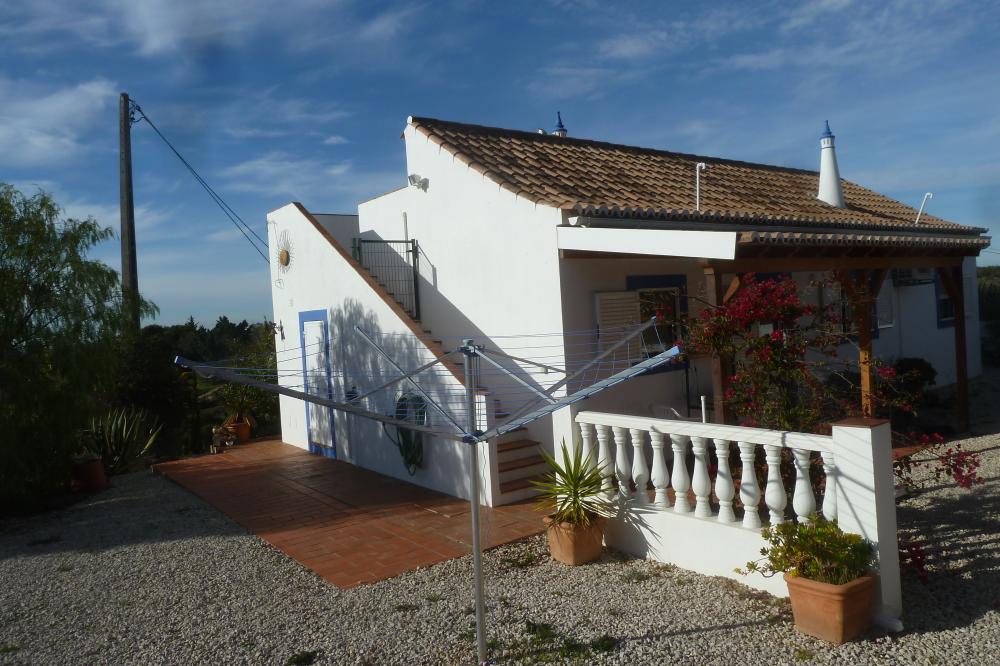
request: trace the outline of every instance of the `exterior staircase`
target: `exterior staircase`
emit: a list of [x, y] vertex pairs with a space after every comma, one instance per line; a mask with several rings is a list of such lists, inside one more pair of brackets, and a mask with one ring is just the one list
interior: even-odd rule
[[540, 480], [548, 468], [542, 456], [539, 442], [526, 438], [527, 430], [519, 429], [505, 435], [497, 445], [497, 468], [499, 479], [500, 501], [496, 504], [506, 504], [536, 496], [538, 491], [531, 482], [535, 480]]

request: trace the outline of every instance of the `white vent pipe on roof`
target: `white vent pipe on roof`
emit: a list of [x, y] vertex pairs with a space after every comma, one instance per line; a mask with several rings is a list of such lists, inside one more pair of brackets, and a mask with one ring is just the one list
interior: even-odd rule
[[834, 146], [835, 137], [831, 131], [827, 120], [825, 130], [820, 139], [821, 149], [821, 159], [818, 194], [818, 199], [832, 206], [846, 208]]
[[933, 192], [927, 192], [924, 196], [916, 217], [915, 221], [915, 225], [918, 225], [926, 204], [928, 200], [933, 198]]
[[706, 163], [702, 162], [698, 162], [696, 165], [696, 211], [700, 212], [701, 208], [700, 201], [700, 178], [701, 172], [707, 168]]

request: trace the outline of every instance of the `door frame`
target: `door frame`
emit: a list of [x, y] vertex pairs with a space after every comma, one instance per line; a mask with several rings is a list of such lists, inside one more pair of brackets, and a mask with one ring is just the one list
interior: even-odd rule
[[[302, 363], [303, 388], [305, 393], [309, 392], [307, 372], [307, 348], [305, 338], [305, 323], [310, 322], [322, 321], [323, 339], [322, 343], [326, 359], [327, 399], [332, 399], [333, 395], [332, 376], [329, 336], [329, 324], [326, 310], [299, 311], [300, 350]], [[307, 446], [310, 452], [336, 459], [337, 455], [335, 418], [334, 411], [329, 407], [325, 407], [329, 411], [331, 436], [331, 446], [311, 442], [310, 406], [308, 401], [304, 401], [306, 421], [306, 438]]]

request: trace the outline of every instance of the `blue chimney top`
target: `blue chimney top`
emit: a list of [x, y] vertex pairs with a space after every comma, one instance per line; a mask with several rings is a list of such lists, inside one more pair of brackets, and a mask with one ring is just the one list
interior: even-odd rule
[[561, 112], [557, 111], [557, 124], [552, 133], [558, 136], [563, 137], [567, 135], [567, 130], [562, 121], [561, 116]]
[[829, 124], [828, 119], [825, 123], [825, 130], [823, 134], [822, 134], [820, 138], [833, 138], [834, 136], [831, 130]]

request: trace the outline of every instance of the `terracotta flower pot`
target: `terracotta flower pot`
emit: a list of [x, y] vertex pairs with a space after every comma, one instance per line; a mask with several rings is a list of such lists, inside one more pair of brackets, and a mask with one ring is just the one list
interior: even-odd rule
[[851, 640], [864, 632], [871, 625], [875, 583], [875, 577], [869, 574], [842, 585], [824, 583], [784, 574], [784, 578], [788, 586], [795, 627], [804, 633], [839, 645]]
[[251, 430], [251, 426], [247, 421], [243, 420], [232, 424], [230, 426], [236, 435], [238, 442], [245, 442], [250, 438]]
[[603, 546], [603, 535], [606, 522], [604, 517], [593, 518], [588, 526], [582, 526], [564, 522], [558, 523], [553, 521], [551, 516], [545, 516], [543, 520], [546, 530], [551, 555], [556, 560], [569, 565], [574, 566], [593, 561], [600, 557]]
[[75, 463], [73, 467], [73, 476], [80, 491], [85, 492], [96, 492], [104, 489], [108, 486], [105, 470], [101, 459], [94, 459], [81, 462]]

